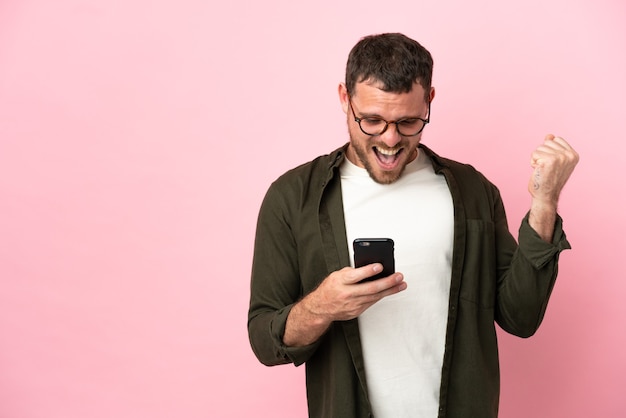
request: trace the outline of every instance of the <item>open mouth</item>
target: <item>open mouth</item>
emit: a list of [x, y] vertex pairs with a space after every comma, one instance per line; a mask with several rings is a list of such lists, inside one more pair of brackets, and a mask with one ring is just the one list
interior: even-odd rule
[[382, 167], [389, 169], [393, 169], [398, 161], [399, 157], [403, 151], [403, 148], [399, 147], [395, 148], [387, 149], [376, 146], [374, 146], [373, 149], [378, 161]]

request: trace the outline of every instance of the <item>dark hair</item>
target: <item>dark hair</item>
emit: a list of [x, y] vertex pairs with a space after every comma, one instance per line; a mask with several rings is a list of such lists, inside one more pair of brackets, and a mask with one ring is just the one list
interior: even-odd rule
[[364, 81], [381, 82], [383, 91], [397, 93], [407, 93], [411, 91], [415, 82], [419, 82], [425, 90], [427, 102], [430, 92], [432, 78], [433, 60], [431, 54], [424, 47], [414, 40], [400, 33], [386, 33], [377, 35], [372, 35], [362, 38], [352, 49], [349, 55], [346, 68], [346, 85], [348, 94], [352, 95], [357, 83]]

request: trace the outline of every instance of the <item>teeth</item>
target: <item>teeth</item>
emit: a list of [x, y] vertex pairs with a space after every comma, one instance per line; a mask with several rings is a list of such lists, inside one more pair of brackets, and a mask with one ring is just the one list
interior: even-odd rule
[[392, 149], [383, 149], [379, 147], [375, 147], [378, 153], [389, 156], [393, 156], [397, 154], [400, 150], [400, 148]]

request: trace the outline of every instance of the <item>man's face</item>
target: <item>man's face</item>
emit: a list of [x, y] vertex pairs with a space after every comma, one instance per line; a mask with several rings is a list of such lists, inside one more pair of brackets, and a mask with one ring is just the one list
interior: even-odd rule
[[[396, 124], [389, 124], [385, 132], [376, 136], [370, 136], [362, 132], [358, 123], [354, 120], [353, 111], [357, 118], [381, 118], [387, 121], [395, 121], [403, 119], [416, 118], [426, 119], [428, 115], [428, 104], [425, 99], [425, 92], [422, 86], [416, 82], [409, 93], [389, 93], [378, 88], [376, 83], [361, 82], [356, 85], [353, 96], [349, 98], [344, 84], [339, 85], [339, 93], [343, 109], [347, 115], [350, 143], [347, 152], [347, 157], [353, 164], [366, 169], [373, 180], [381, 184], [389, 184], [395, 182], [400, 176], [408, 163], [415, 159], [417, 155], [416, 149], [421, 139], [421, 133], [415, 136], [404, 136], [398, 133]], [[430, 90], [430, 100], [434, 99], [434, 89]]]

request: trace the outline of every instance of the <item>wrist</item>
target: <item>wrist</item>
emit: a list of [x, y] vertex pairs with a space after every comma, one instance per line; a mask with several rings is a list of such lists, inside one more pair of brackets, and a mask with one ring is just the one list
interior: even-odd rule
[[300, 317], [305, 318], [307, 322], [311, 327], [318, 328], [326, 328], [333, 320], [329, 318], [329, 314], [323, 312], [316, 298], [316, 291], [314, 291], [306, 296], [293, 307], [297, 309], [297, 311]]
[[532, 199], [528, 220], [530, 225], [544, 241], [551, 242], [552, 240], [557, 214], [557, 204], [555, 200], [549, 199], [550, 200]]
[[312, 306], [316, 306], [309, 295], [298, 302], [293, 306], [288, 316], [283, 339], [283, 343], [287, 346], [305, 346], [314, 343], [328, 328], [331, 322], [323, 315], [316, 313]]

